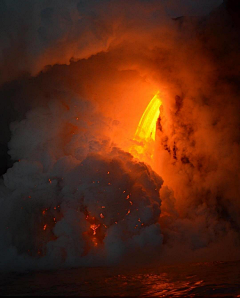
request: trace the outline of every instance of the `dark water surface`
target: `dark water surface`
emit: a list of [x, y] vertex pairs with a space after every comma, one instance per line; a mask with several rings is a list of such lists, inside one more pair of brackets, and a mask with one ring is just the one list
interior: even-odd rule
[[0, 274], [0, 293], [1, 297], [236, 297], [240, 297], [240, 261], [236, 262], [226, 262], [204, 263], [172, 266], [126, 267], [115, 267], [83, 268], [54, 271], [31, 272], [22, 274], [16, 273]]

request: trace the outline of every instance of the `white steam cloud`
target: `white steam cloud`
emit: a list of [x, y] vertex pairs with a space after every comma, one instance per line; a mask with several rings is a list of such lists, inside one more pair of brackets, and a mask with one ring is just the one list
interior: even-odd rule
[[50, 103], [47, 108], [36, 109], [28, 113], [25, 120], [12, 124], [13, 137], [10, 143], [11, 156], [19, 161], [14, 164], [3, 177], [1, 206], [5, 214], [1, 219], [1, 255], [4, 259], [0, 266], [5, 269], [19, 268], [24, 261], [29, 268], [47, 266], [74, 265], [98, 262], [111, 262], [134, 250], [149, 249], [161, 245], [162, 237], [158, 220], [160, 213], [160, 203], [159, 190], [163, 182], [161, 178], [143, 163], [137, 161], [129, 154], [111, 145], [109, 141], [99, 134], [104, 128], [104, 121], [94, 113], [94, 109], [85, 101], [74, 99], [68, 102], [68, 108], [58, 102]]

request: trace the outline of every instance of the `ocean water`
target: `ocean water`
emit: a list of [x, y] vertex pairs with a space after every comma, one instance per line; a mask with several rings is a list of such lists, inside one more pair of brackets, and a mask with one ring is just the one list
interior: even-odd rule
[[240, 261], [236, 262], [217, 262], [207, 263], [181, 264], [173, 266], [156, 266], [132, 267], [128, 266], [116, 267], [103, 267], [81, 268], [53, 271], [43, 271], [23, 273], [10, 273], [0, 274], [0, 293], [1, 297], [240, 297]]

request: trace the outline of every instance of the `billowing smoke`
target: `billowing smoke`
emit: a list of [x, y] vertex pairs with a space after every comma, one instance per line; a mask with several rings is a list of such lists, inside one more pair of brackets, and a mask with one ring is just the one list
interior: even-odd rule
[[[207, 18], [195, 27], [197, 38], [191, 38], [192, 51], [187, 50], [190, 45], [183, 45], [183, 50], [179, 49], [180, 59], [176, 64], [177, 75], [179, 90], [178, 94], [167, 101], [173, 104], [163, 106], [158, 124], [156, 157], [157, 161], [158, 171], [164, 178], [165, 186], [160, 192], [163, 202], [161, 224], [164, 229], [167, 243], [170, 247], [170, 253], [175, 247], [184, 251], [194, 250], [194, 254], [187, 252], [186, 256], [198, 255], [198, 259], [223, 259], [237, 259], [239, 255], [239, 231], [240, 227], [239, 218], [240, 211], [239, 192], [239, 101], [239, 43], [236, 39], [239, 35], [239, 22], [236, 16], [236, 10], [240, 8], [238, 3], [234, 1], [227, 1]], [[182, 19], [180, 23], [183, 27], [188, 25], [188, 20]], [[191, 61], [191, 65], [182, 65], [187, 59]]]
[[[204, 18], [196, 15], [206, 14], [220, 3], [216, 1], [209, 1], [199, 9], [197, 0], [190, 12], [188, 2], [183, 0], [177, 13], [175, 1], [89, 1], [51, 1], [29, 1], [27, 8], [16, 1], [4, 1], [0, 9], [2, 15], [1, 50], [1, 103], [2, 107], [1, 168], [3, 176], [1, 182], [1, 236], [0, 243], [1, 269], [7, 270], [118, 263], [133, 254], [148, 257], [149, 253], [159, 261], [170, 262], [182, 260], [235, 259], [239, 256], [239, 216], [240, 212], [239, 191], [239, 24], [236, 12], [239, 7], [236, 1], [226, 1]], [[151, 167], [133, 157], [129, 152], [138, 122], [146, 106], [158, 90], [163, 103], [157, 126], [154, 158]], [[183, 13], [194, 16], [174, 18]]]
[[4, 259], [2, 263], [3, 268], [19, 268], [24, 261], [28, 268], [37, 267], [87, 264], [112, 262], [135, 250], [147, 252], [153, 248], [161, 246], [162, 237], [158, 221], [160, 213], [160, 202], [159, 191], [164, 181], [146, 165], [135, 160], [132, 155], [117, 148], [110, 141], [103, 133], [107, 126], [105, 120], [96, 114], [95, 109], [88, 102], [73, 97], [66, 105], [58, 101], [49, 102], [47, 107], [34, 109], [27, 113], [26, 119], [11, 124], [12, 138], [9, 144], [10, 154], [13, 159], [18, 160], [3, 176], [1, 207], [4, 213], [1, 219], [1, 254]]

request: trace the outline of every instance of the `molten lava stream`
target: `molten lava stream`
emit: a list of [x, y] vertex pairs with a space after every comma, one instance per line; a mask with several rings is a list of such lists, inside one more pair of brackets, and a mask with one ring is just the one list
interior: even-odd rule
[[144, 161], [151, 164], [153, 157], [154, 150], [154, 146], [156, 131], [156, 124], [160, 113], [159, 109], [162, 103], [159, 97], [159, 91], [152, 99], [145, 110], [140, 120], [136, 131], [133, 140], [134, 144], [129, 151], [132, 155], [140, 160]]

